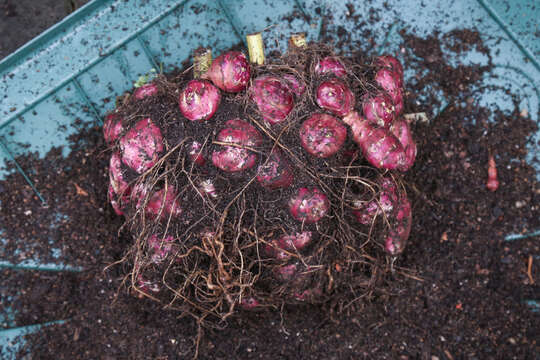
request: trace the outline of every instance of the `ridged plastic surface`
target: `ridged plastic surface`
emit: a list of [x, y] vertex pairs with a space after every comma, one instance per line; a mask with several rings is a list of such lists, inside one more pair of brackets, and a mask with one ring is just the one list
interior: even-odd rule
[[[0, 63], [0, 179], [6, 176], [5, 162], [27, 152], [37, 152], [42, 157], [54, 146], [66, 145], [68, 136], [77, 131], [73, 125], [76, 118], [84, 123], [100, 123], [103, 116], [113, 106], [115, 96], [130, 88], [137, 78], [162, 64], [165, 71], [189, 59], [192, 49], [202, 45], [212, 47], [215, 53], [244, 41], [245, 34], [266, 29], [265, 40], [268, 52], [277, 46], [284, 50], [288, 34], [306, 30], [309, 40], [317, 40], [321, 35], [323, 17], [332, 16], [333, 21], [325, 27], [329, 34], [346, 33], [354, 43], [367, 41], [348, 18], [348, 9], [345, 1], [303, 0], [205, 0], [131, 1], [95, 0], [7, 58]], [[370, 8], [380, 9], [386, 14], [371, 28], [375, 43], [383, 44], [386, 51], [396, 50], [402, 39], [397, 32], [403, 28], [420, 36], [430, 34], [435, 30], [445, 32], [458, 28], [477, 28], [483, 36], [484, 43], [490, 47], [496, 66], [493, 72], [496, 76], [485, 80], [485, 84], [494, 85], [494, 90], [480, 99], [482, 105], [512, 109], [513, 103], [506, 89], [522, 98], [521, 108], [525, 108], [534, 119], [538, 121], [540, 98], [540, 45], [539, 32], [540, 4], [534, 0], [521, 1], [489, 0], [468, 1], [375, 0], [368, 2], [355, 2], [355, 14], [368, 16]], [[23, 264], [2, 263], [0, 247], [0, 266], [62, 270], [58, 265], [43, 264], [30, 260]], [[488, 58], [471, 50], [452, 61], [485, 64]], [[0, 344], [6, 345], [24, 329], [0, 330]], [[540, 155], [540, 132], [530, 143], [529, 158]], [[51, 200], [41, 197], [39, 186], [34, 186], [26, 175], [32, 169], [18, 168], [45, 204]], [[17, 327], [5, 314], [0, 316], [0, 328]], [[538, 304], [531, 300], [531, 309], [538, 311]], [[508, 240], [522, 237], [509, 234]], [[527, 235], [539, 235], [538, 231]], [[12, 299], [0, 299], [9, 303]], [[2, 229], [0, 223], [0, 246]]]

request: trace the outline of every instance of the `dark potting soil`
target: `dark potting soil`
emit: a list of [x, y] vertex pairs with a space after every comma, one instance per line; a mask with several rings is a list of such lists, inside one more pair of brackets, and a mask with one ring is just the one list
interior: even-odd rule
[[38, 1], [32, 0], [0, 0], [0, 59], [9, 55], [27, 42], [31, 40], [45, 30], [50, 27], [75, 10], [86, 4], [89, 0], [42, 0]]
[[[413, 206], [413, 226], [408, 247], [394, 264], [395, 272], [384, 291], [362, 299], [338, 313], [325, 306], [298, 305], [285, 307], [279, 311], [247, 312], [223, 324], [223, 330], [204, 329], [200, 338], [199, 359], [349, 359], [366, 358], [389, 359], [535, 358], [540, 352], [538, 340], [539, 315], [530, 311], [524, 303], [524, 299], [539, 298], [540, 266], [532, 256], [540, 253], [538, 236], [512, 242], [503, 241], [506, 234], [540, 228], [540, 188], [533, 169], [525, 160], [527, 141], [537, 126], [518, 106], [513, 113], [492, 112], [476, 104], [472, 86], [488, 68], [469, 66], [451, 67], [440, 54], [440, 45], [451, 38], [456, 51], [481, 45], [475, 31], [441, 35], [434, 34], [428, 41], [404, 33], [404, 68], [429, 69], [407, 88], [406, 112], [427, 111], [431, 119], [429, 123], [416, 122], [412, 128], [420, 150], [415, 165], [406, 175]], [[64, 160], [58, 148], [40, 160], [34, 155], [17, 158], [22, 167], [32, 169], [31, 176], [47, 201], [46, 208], [16, 172], [0, 183], [0, 218], [6, 229], [6, 254], [14, 263], [30, 257], [82, 266], [83, 272], [59, 273], [2, 269], [1, 306], [5, 308], [13, 295], [14, 325], [21, 326], [67, 318], [65, 324], [48, 326], [37, 333], [28, 335], [18, 355], [42, 359], [84, 359], [95, 358], [172, 359], [193, 357], [199, 330], [194, 320], [163, 309], [155, 302], [136, 298], [122, 287], [126, 272], [122, 266], [106, 266], [121, 259], [131, 240], [127, 234], [118, 232], [122, 222], [113, 212], [106, 200], [108, 154], [98, 128], [90, 128], [72, 139], [73, 152]], [[495, 155], [500, 185], [494, 193], [485, 188], [488, 153]], [[422, 91], [428, 86], [445, 94], [450, 103], [441, 113], [435, 114], [440, 100]], [[50, 238], [60, 247], [60, 258], [53, 257]], [[424, 94], [429, 101], [417, 105], [413, 94]]]

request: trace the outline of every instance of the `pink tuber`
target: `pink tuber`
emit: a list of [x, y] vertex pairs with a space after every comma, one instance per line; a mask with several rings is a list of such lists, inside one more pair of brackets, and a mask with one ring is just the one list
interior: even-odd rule
[[122, 153], [122, 161], [128, 166], [140, 174], [152, 167], [157, 162], [159, 155], [163, 150], [163, 138], [160, 129], [154, 124], [150, 118], [146, 118], [136, 123], [134, 127], [127, 132], [120, 140], [120, 145]]
[[344, 65], [340, 62], [338, 58], [334, 57], [325, 57], [319, 61], [315, 67], [315, 73], [319, 75], [332, 74], [338, 77], [344, 77], [347, 73]]
[[294, 177], [289, 164], [284, 158], [282, 153], [278, 150], [271, 151], [271, 153], [267, 161], [261, 164], [257, 171], [257, 181], [264, 187], [269, 189], [286, 188], [292, 184]]
[[286, 252], [291, 252], [300, 251], [311, 243], [312, 239], [312, 232], [308, 231], [303, 231], [305, 232], [297, 233], [294, 235], [282, 235], [279, 239], [271, 241], [269, 245], [266, 246], [266, 253], [270, 256], [274, 257], [281, 260], [290, 258], [290, 255]]
[[363, 113], [366, 119], [376, 124], [381, 127], [389, 127], [394, 119], [396, 114], [395, 109], [392, 98], [388, 94], [384, 92], [380, 92], [374, 96], [367, 94], [364, 95], [362, 105]]
[[286, 250], [280, 247], [278, 240], [273, 240], [268, 244], [266, 245], [265, 249], [265, 253], [269, 256], [270, 256], [279, 260], [283, 260], [288, 259], [292, 256], [286, 251], [290, 251], [291, 250]]
[[297, 191], [289, 201], [288, 205], [292, 216], [297, 220], [308, 223], [313, 223], [317, 222], [325, 216], [329, 209], [330, 205], [329, 201], [326, 195], [324, 194], [318, 189], [314, 187], [310, 189], [304, 187], [297, 190]]
[[217, 137], [217, 141], [232, 145], [222, 145], [220, 150], [214, 151], [212, 155], [212, 161], [215, 166], [224, 171], [231, 172], [239, 172], [250, 168], [254, 166], [258, 155], [249, 149], [259, 146], [262, 142], [262, 138], [258, 131], [250, 124], [240, 119], [236, 118], [226, 122], [226, 127], [220, 131]]
[[292, 280], [295, 275], [296, 275], [298, 268], [297, 264], [293, 263], [293, 264], [284, 265], [276, 267], [273, 270], [275, 275], [279, 280], [283, 281], [287, 281]]
[[403, 87], [403, 68], [400, 62], [394, 57], [390, 55], [381, 55], [375, 59], [375, 66], [388, 69], [396, 74], [396, 78], [398, 87]]
[[283, 122], [291, 111], [294, 105], [293, 94], [285, 84], [285, 82], [279, 78], [274, 76], [263, 75], [258, 77], [253, 81], [253, 85], [250, 89], [251, 97], [256, 104], [263, 118], [271, 124], [277, 124]]
[[157, 94], [158, 90], [157, 86], [153, 83], [149, 83], [143, 85], [139, 87], [134, 91], [134, 95], [137, 100], [141, 100], [147, 97]]
[[161, 263], [168, 255], [172, 250], [172, 245], [174, 238], [169, 235], [164, 237], [154, 234], [148, 238], [148, 248], [152, 253], [151, 258], [153, 263], [157, 264]]
[[252, 310], [260, 306], [260, 304], [258, 300], [255, 297], [249, 296], [245, 297], [243, 297], [240, 303], [241, 308], [242, 308], [245, 310]]
[[399, 76], [388, 68], [383, 68], [378, 70], [375, 76], [375, 80], [378, 85], [390, 94], [395, 91], [400, 89]]
[[104, 139], [108, 144], [112, 143], [117, 140], [123, 131], [122, 121], [117, 114], [110, 114], [106, 116], [103, 126]]
[[208, 180], [204, 180], [199, 183], [199, 190], [200, 190], [202, 194], [204, 194], [209, 197], [215, 199], [219, 196], [217, 192], [214, 184], [212, 180], [210, 179], [206, 179]]
[[193, 141], [190, 146], [189, 149], [188, 154], [191, 161], [197, 165], [202, 166], [206, 163], [206, 159], [204, 157], [202, 153], [202, 144], [197, 141]]
[[116, 214], [120, 216], [124, 215], [123, 209], [120, 205], [116, 195], [112, 186], [113, 185], [109, 185], [108, 190], [108, 198], [111, 205]]
[[405, 152], [405, 156], [406, 160], [404, 167], [404, 171], [408, 170], [413, 164], [415, 160], [417, 152], [417, 148], [411, 133], [409, 125], [407, 121], [402, 118], [397, 118], [393, 123], [389, 129], [400, 142]]
[[166, 219], [170, 214], [173, 217], [177, 217], [181, 215], [182, 209], [178, 200], [176, 191], [173, 186], [168, 186], [167, 190], [163, 189], [156, 192], [152, 195], [148, 202], [146, 206], [146, 211], [151, 217], [155, 218], [159, 216], [161, 220], [162, 219]]
[[243, 90], [247, 87], [250, 77], [250, 67], [247, 58], [243, 53], [236, 51], [229, 51], [219, 56], [213, 61], [209, 70], [201, 76], [201, 78], [211, 80], [219, 89], [229, 92], [238, 92]]
[[402, 82], [403, 82], [400, 76], [388, 68], [382, 68], [378, 70], [375, 76], [375, 80], [378, 85], [388, 93], [392, 100], [392, 102], [395, 107], [395, 114], [398, 115], [400, 114], [403, 108]]
[[285, 74], [281, 76], [283, 77], [284, 83], [292, 93], [293, 93], [298, 97], [299, 97], [304, 93], [305, 89], [305, 83], [297, 78], [295, 75], [289, 74]]
[[146, 204], [144, 202], [148, 192], [148, 190], [142, 183], [134, 187], [132, 194], [132, 198], [135, 198], [136, 204], [136, 208], [140, 210], [145, 204], [145, 214], [149, 216], [152, 219], [167, 220], [169, 216], [178, 217], [182, 214], [182, 209], [180, 203], [177, 198], [177, 194], [176, 190], [173, 186], [169, 185], [165, 191], [165, 188], [153, 193]]
[[378, 200], [375, 199], [370, 201], [365, 205], [361, 206], [353, 212], [359, 222], [364, 225], [369, 225], [373, 222], [374, 218], [382, 213], [387, 217], [391, 215], [398, 201], [397, 186], [395, 182], [389, 177], [384, 177], [379, 182], [381, 189]]
[[488, 165], [488, 179], [486, 185], [487, 189], [493, 192], [497, 190], [499, 186], [499, 182], [497, 176], [497, 170], [495, 161], [493, 155], [489, 154]]
[[218, 108], [221, 98], [219, 90], [211, 83], [205, 80], [191, 80], [187, 85], [180, 95], [179, 100], [179, 107], [183, 115], [191, 121], [203, 121], [212, 117]]
[[344, 82], [338, 79], [331, 79], [321, 83], [317, 90], [317, 96], [316, 100], [318, 105], [322, 108], [328, 110], [334, 114], [340, 116], [345, 116], [353, 110], [355, 103], [355, 98], [352, 92]]
[[397, 213], [394, 218], [390, 220], [390, 225], [391, 227], [385, 241], [385, 251], [392, 256], [396, 256], [403, 252], [410, 234], [412, 219], [412, 214], [410, 202], [406, 194], [404, 192], [399, 198], [398, 202]]
[[120, 158], [120, 154], [118, 152], [114, 152], [110, 159], [109, 170], [110, 184], [112, 187], [115, 194], [125, 194], [129, 193], [129, 185], [125, 178], [125, 175], [122, 169], [122, 163]]
[[293, 235], [284, 235], [278, 239], [278, 243], [279, 247], [285, 250], [301, 250], [310, 244], [312, 239], [312, 231], [304, 231]]
[[359, 116], [357, 112], [351, 112], [348, 116], [344, 117], [343, 121], [350, 126], [353, 136], [353, 140], [358, 144], [369, 163], [376, 167], [390, 170], [397, 169], [404, 172], [408, 169], [406, 155], [403, 147], [399, 141], [388, 129], [376, 127], [366, 119]]
[[324, 158], [330, 157], [339, 151], [346, 139], [347, 135], [347, 129], [338, 119], [330, 115], [322, 113], [316, 113], [303, 123], [300, 130], [300, 138], [303, 148], [310, 154], [317, 157]]
[[370, 225], [379, 213], [379, 207], [376, 200], [370, 200], [367, 204], [363, 205], [356, 205], [357, 209], [353, 210], [353, 214], [356, 218], [358, 222], [364, 225]]

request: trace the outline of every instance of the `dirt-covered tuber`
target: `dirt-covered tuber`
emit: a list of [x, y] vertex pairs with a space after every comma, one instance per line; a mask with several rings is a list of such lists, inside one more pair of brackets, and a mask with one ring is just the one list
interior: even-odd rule
[[347, 130], [340, 120], [330, 115], [322, 113], [315, 113], [307, 120], [302, 125], [300, 131], [300, 140], [303, 148], [310, 154], [316, 157], [323, 158], [327, 158], [337, 153], [341, 148], [347, 137]]
[[330, 207], [329, 201], [326, 195], [321, 192], [318, 188], [314, 187], [310, 188], [303, 187], [298, 189], [289, 201], [289, 209], [291, 214], [296, 220], [308, 223], [315, 223], [322, 219], [327, 213]]
[[253, 151], [262, 143], [262, 138], [259, 132], [250, 124], [238, 118], [226, 121], [226, 127], [219, 132], [217, 139], [220, 144], [220, 149], [212, 152], [212, 163], [221, 170], [228, 172], [237, 172], [246, 170], [254, 166], [257, 159], [257, 154]]
[[163, 138], [160, 129], [154, 124], [150, 118], [146, 118], [136, 123], [134, 127], [127, 132], [120, 140], [120, 145], [122, 156], [122, 161], [128, 166], [138, 173], [142, 173], [152, 167], [157, 161], [161, 152], [163, 151]]

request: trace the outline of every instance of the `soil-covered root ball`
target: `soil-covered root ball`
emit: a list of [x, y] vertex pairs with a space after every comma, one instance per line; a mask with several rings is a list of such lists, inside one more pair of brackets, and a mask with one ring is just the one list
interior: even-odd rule
[[[331, 49], [317, 43], [307, 46], [291, 48], [289, 52], [265, 61], [260, 55], [252, 65], [242, 51], [226, 51], [211, 62], [196, 64], [194, 72], [186, 71], [169, 76], [161, 74], [134, 90], [133, 95], [119, 97], [117, 108], [106, 117], [103, 132], [110, 154], [108, 198], [117, 215], [124, 216], [133, 241], [123, 258], [130, 264], [130, 284], [135, 294], [163, 303], [165, 307], [193, 315], [205, 325], [221, 321], [241, 310], [278, 309], [284, 304], [313, 303], [345, 304], [384, 286], [393, 258], [404, 252], [412, 222], [412, 207], [401, 175], [415, 163], [417, 149], [410, 125], [400, 113], [403, 106], [403, 70], [395, 57], [381, 55], [363, 65], [353, 58], [336, 56]], [[197, 54], [211, 54], [199, 48]]]

